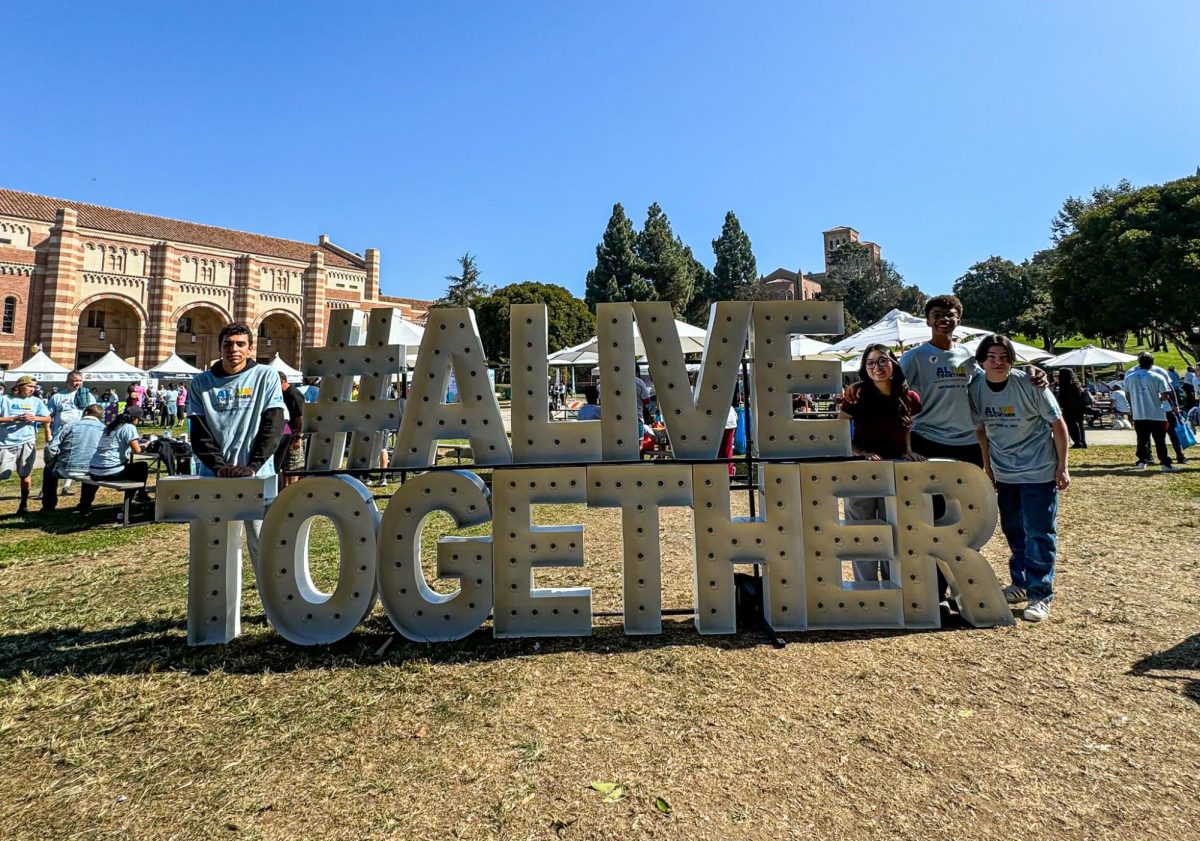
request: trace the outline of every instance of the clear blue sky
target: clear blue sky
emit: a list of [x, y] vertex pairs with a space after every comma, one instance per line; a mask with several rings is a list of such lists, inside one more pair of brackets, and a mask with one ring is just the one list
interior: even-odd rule
[[384, 293], [437, 298], [464, 250], [476, 254], [485, 281], [497, 286], [531, 279], [562, 284], [579, 295], [614, 201], [640, 226], [650, 202], [660, 202], [678, 233], [707, 265], [726, 210], [734, 209], [752, 240], [761, 273], [784, 267], [821, 270], [821, 230], [851, 224], [927, 292], [945, 291], [970, 264], [996, 253], [1019, 261], [1048, 242], [1048, 222], [1065, 197], [1125, 178], [1142, 185], [1192, 174], [1200, 163], [1200, 2], [827, 3], [622, 2], [322, 3], [318, 2], [13, 4], [6, 8], [0, 186], [313, 242], [323, 232], [350, 250], [382, 249]]

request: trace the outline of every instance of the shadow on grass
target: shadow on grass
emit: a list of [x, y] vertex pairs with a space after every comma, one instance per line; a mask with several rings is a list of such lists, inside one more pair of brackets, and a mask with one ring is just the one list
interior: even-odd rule
[[[494, 639], [488, 626], [462, 640], [448, 643], [414, 643], [396, 634], [385, 618], [374, 616], [343, 641], [327, 646], [305, 647], [292, 645], [267, 627], [264, 615], [243, 616], [243, 634], [228, 645], [188, 647], [185, 619], [145, 621], [96, 631], [70, 627], [0, 636], [0, 680], [28, 675], [37, 677], [140, 674], [171, 671], [200, 675], [216, 673], [245, 674], [392, 665], [488, 662], [517, 657], [535, 657], [565, 653], [630, 654], [648, 650], [692, 646], [729, 650], [772, 647], [764, 630], [740, 629], [736, 635], [700, 636], [689, 619], [664, 619], [662, 635], [627, 636], [618, 622], [594, 625], [591, 636], [508, 640]], [[927, 630], [882, 630], [820, 631], [780, 635], [787, 644], [808, 644], [895, 638], [909, 635], [971, 629], [959, 616], [943, 613], [943, 628]]]
[[[1128, 675], [1176, 682], [1181, 684], [1183, 695], [1200, 705], [1200, 632], [1171, 648], [1144, 658], [1136, 662], [1129, 670]], [[1172, 674], [1170, 672], [1192, 672], [1192, 675]]]
[[[1069, 470], [1072, 478], [1081, 477], [1111, 476], [1118, 475], [1124, 478], [1137, 478], [1142, 479], [1158, 477], [1162, 475], [1160, 468], [1156, 465], [1145, 470], [1139, 469], [1132, 465], [1111, 465], [1079, 466], [1071, 464]], [[1181, 476], [1185, 475], [1191, 471], [1187, 465], [1181, 468]], [[1200, 472], [1196, 472], [1199, 477]]]
[[[52, 512], [35, 511], [19, 516], [14, 514], [0, 515], [0, 531], [36, 530], [48, 534], [68, 534], [116, 525], [116, 515], [123, 510], [121, 504], [97, 504], [88, 516], [83, 516], [72, 507], [61, 507]], [[146, 518], [147, 514], [144, 508], [135, 505], [132, 518], [134, 525], [150, 524], [153, 520], [145, 519], [144, 524], [138, 517]], [[33, 506], [40, 504], [34, 501]]]

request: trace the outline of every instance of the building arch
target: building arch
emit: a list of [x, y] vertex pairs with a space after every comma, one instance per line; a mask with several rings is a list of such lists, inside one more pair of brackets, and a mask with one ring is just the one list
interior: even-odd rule
[[73, 308], [73, 315], [77, 324], [77, 335], [75, 367], [83, 368], [99, 359], [111, 348], [122, 358], [140, 367], [142, 363], [142, 340], [145, 334], [148, 321], [146, 313], [139, 302], [125, 295], [102, 293], [87, 297]]
[[303, 334], [303, 323], [292, 311], [278, 308], [264, 312], [257, 318], [252, 326], [256, 337], [256, 359], [269, 362], [277, 352], [283, 361], [295, 367], [300, 367], [301, 347], [301, 338]]
[[175, 325], [181, 317], [187, 314], [188, 311], [199, 307], [205, 307], [214, 311], [227, 323], [232, 323], [234, 320], [229, 312], [222, 305], [209, 301], [192, 301], [177, 308], [170, 316], [170, 324]]
[[233, 321], [229, 314], [219, 305], [205, 301], [194, 301], [176, 309], [165, 328], [175, 334], [174, 352], [186, 362], [200, 368], [207, 368], [220, 354], [218, 338], [221, 329]]

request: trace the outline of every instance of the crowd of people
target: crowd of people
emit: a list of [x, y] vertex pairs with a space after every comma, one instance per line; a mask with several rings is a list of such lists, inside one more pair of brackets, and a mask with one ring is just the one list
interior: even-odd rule
[[[253, 349], [253, 337], [247, 325], [231, 324], [219, 336], [221, 342], [239, 347], [188, 383], [165, 382], [157, 387], [134, 383], [125, 388], [124, 400], [110, 387], [98, 394], [85, 385], [81, 371], [70, 371], [63, 389], [53, 387], [46, 393], [33, 376], [21, 376], [6, 395], [0, 387], [0, 480], [18, 475], [20, 487], [19, 515], [29, 511], [39, 426], [45, 426], [44, 469], [39, 497], [42, 511], [56, 511], [60, 497], [73, 495], [76, 481], [81, 484], [76, 512], [90, 514], [98, 491], [104, 483], [123, 488], [130, 501], [145, 504], [152, 501], [146, 489], [151, 462], [133, 458], [149, 451], [157, 454], [168, 473], [190, 472], [192, 455], [200, 475], [224, 475], [252, 466], [255, 473], [270, 476], [283, 469], [297, 470], [303, 467], [302, 432], [304, 398], [300, 389], [289, 389], [286, 376], [247, 357], [245, 348]], [[282, 420], [261, 425], [257, 415], [242, 411], [246, 396], [278, 391]], [[138, 427], [151, 423], [165, 427], [164, 438], [142, 434]], [[254, 385], [244, 385], [238, 375], [253, 369]], [[249, 447], [247, 440], [255, 440], [262, 425], [265, 438]], [[177, 437], [172, 432], [183, 425], [188, 429]]]

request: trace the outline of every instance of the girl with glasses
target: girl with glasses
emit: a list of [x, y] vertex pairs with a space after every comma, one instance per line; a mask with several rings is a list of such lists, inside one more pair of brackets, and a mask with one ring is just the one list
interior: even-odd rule
[[[857, 389], [857, 399], [852, 403], [842, 403], [838, 418], [852, 421], [852, 450], [856, 456], [870, 460], [896, 460], [925, 461], [924, 457], [912, 451], [911, 430], [914, 416], [922, 410], [919, 395], [910, 389], [899, 362], [886, 345], [874, 344], [865, 348], [859, 368], [860, 383]], [[845, 498], [846, 520], [887, 520], [884, 498]], [[856, 581], [890, 581], [890, 566], [887, 562], [854, 560], [853, 565]]]

